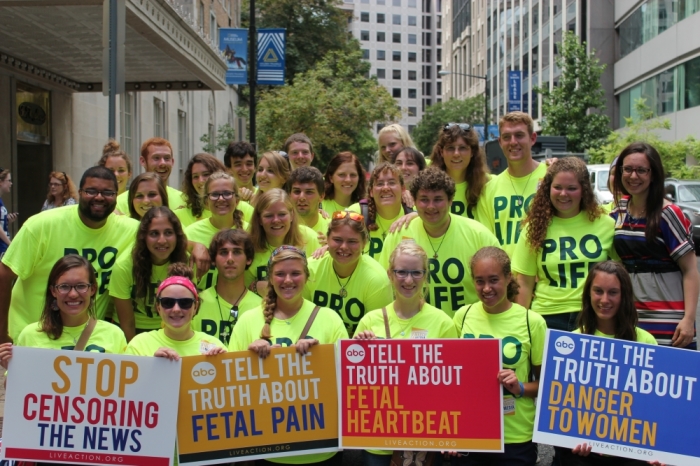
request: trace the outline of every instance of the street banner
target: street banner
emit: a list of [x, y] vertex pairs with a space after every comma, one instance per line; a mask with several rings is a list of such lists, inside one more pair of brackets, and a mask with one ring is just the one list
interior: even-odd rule
[[274, 348], [265, 360], [252, 351], [226, 353], [213, 357], [184, 357], [180, 387], [180, 404], [178, 418], [179, 464], [200, 465], [338, 451], [337, 413], [338, 407], [334, 349], [333, 345], [319, 345], [312, 347], [306, 356], [299, 355], [294, 347]]
[[700, 457], [700, 439], [694, 427], [700, 417], [700, 383], [700, 353], [692, 351], [600, 337], [548, 330], [540, 382], [537, 411], [533, 442], [571, 448], [585, 442], [591, 445], [594, 453], [679, 465], [697, 465]]
[[508, 112], [515, 111], [522, 111], [522, 91], [521, 87], [522, 77], [522, 71], [508, 71]]
[[248, 30], [239, 28], [219, 28], [219, 43], [221, 54], [227, 65], [226, 78], [226, 84], [235, 85], [248, 84]]
[[501, 367], [501, 342], [497, 339], [411, 339], [407, 340], [341, 340], [339, 353], [340, 381], [340, 417], [341, 447], [351, 449], [411, 450], [427, 451], [460, 450], [494, 452], [503, 452], [503, 424], [502, 389], [496, 377]]
[[257, 85], [284, 85], [285, 71], [285, 50], [286, 44], [285, 35], [286, 29], [280, 28], [272, 28], [268, 29], [258, 29], [257, 64]]
[[57, 463], [148, 466], [171, 466], [175, 450], [177, 405], [180, 364], [165, 359], [24, 347], [14, 347], [8, 371], [3, 430], [2, 459]]

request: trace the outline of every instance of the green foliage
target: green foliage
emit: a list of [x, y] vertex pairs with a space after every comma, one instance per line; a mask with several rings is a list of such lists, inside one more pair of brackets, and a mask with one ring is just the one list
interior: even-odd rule
[[358, 50], [351, 53], [343, 51], [329, 53], [312, 70], [298, 75], [293, 84], [278, 87], [267, 91], [261, 95], [257, 108], [257, 140], [260, 150], [280, 149], [288, 136], [297, 132], [303, 132], [313, 141], [316, 158], [314, 164], [323, 170], [331, 157], [341, 151], [351, 151], [366, 162], [377, 148], [371, 129], [373, 122], [396, 120], [400, 114], [395, 101], [385, 88], [378, 83], [375, 77], [367, 77], [371, 65], [361, 59], [361, 54]]
[[483, 124], [484, 120], [484, 96], [476, 96], [465, 100], [451, 99], [447, 101], [437, 103], [427, 108], [422, 118], [412, 132], [412, 138], [418, 149], [427, 156], [431, 155], [433, 147], [437, 141], [439, 134], [445, 124], [449, 122], [476, 124]]
[[645, 142], [654, 146], [660, 154], [667, 175], [681, 179], [695, 179], [700, 178], [700, 166], [687, 166], [686, 160], [690, 157], [700, 160], [700, 142], [691, 136], [683, 140], [670, 142], [661, 139], [656, 130], [669, 130], [671, 126], [668, 119], [655, 119], [653, 113], [646, 104], [645, 99], [641, 98], [635, 101], [635, 118], [626, 118], [626, 127], [609, 134], [605, 143], [600, 148], [590, 150], [590, 163], [609, 163], [629, 144], [635, 142]]
[[202, 150], [207, 153], [214, 154], [219, 150], [223, 150], [228, 146], [230, 142], [235, 141], [235, 130], [227, 122], [226, 124], [219, 126], [217, 133], [215, 137], [215, 141], [211, 141], [211, 138], [209, 134], [205, 134], [200, 137], [200, 141], [203, 143]]
[[565, 36], [561, 45], [561, 52], [555, 59], [556, 65], [562, 70], [558, 84], [550, 91], [547, 86], [532, 89], [542, 96], [542, 135], [567, 136], [567, 149], [572, 152], [580, 152], [601, 146], [610, 132], [609, 118], [603, 112], [605, 108], [604, 92], [600, 83], [601, 76], [605, 68], [595, 56], [593, 51], [589, 54], [586, 50], [586, 43], [579, 43], [578, 37], [570, 31]]

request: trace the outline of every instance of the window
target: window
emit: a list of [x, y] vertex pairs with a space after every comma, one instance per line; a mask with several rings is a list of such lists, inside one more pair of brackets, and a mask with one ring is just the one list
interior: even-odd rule
[[376, 51], [377, 55], [377, 60], [381, 60], [381, 61], [385, 60], [385, 51], [383, 50], [378, 50]]
[[[408, 107], [408, 115], [411, 116], [416, 116], [417, 114], [417, 108], [415, 107]], [[409, 91], [410, 93], [410, 90]]]
[[392, 54], [392, 60], [400, 62], [401, 60], [401, 52], [399, 51], [393, 51]]
[[377, 13], [377, 23], [382, 24], [386, 23], [385, 22], [385, 14], [383, 13]]
[[361, 12], [360, 18], [361, 20], [361, 22], [369, 22], [369, 12]]
[[178, 110], [178, 157], [181, 166], [187, 166], [189, 160], [188, 153], [189, 155], [187, 136], [187, 116], [185, 111]]
[[397, 15], [396, 14], [392, 15], [392, 23], [395, 25], [400, 25], [401, 23], [401, 15]]
[[442, 93], [442, 82], [440, 81], [439, 80], [436, 84], [436, 91], [437, 95], [441, 95]]
[[377, 32], [377, 34], [376, 38], [377, 42], [385, 42], [385, 32]]
[[360, 33], [360, 39], [363, 41], [369, 41], [370, 39], [370, 32], [366, 30], [362, 30]]
[[385, 79], [385, 69], [377, 69], [377, 78], [380, 79]]
[[400, 7], [401, 5], [401, 0], [392, 0], [392, 4], [393, 6], [397, 6]]
[[416, 62], [417, 60], [417, 54], [414, 52], [408, 52], [408, 61], [411, 62]]
[[424, 85], [424, 94], [427, 95], [432, 95], [432, 83], [430, 82], [425, 82]]
[[377, 5], [385, 5], [385, 0], [377, 0]]
[[413, 89], [408, 89], [408, 97], [414, 99], [417, 97], [417, 91], [414, 87]]
[[409, 70], [408, 73], [408, 80], [415, 81], [417, 80], [417, 72], [414, 70]]
[[417, 24], [417, 17], [415, 16], [408, 16], [408, 25], [411, 26], [416, 26]]
[[430, 32], [424, 32], [422, 36], [423, 42], [422, 46], [423, 45], [425, 46], [429, 46], [433, 45], [431, 43], [432, 36]]
[[401, 33], [393, 33], [392, 36], [392, 42], [395, 43], [401, 43]]
[[426, 63], [430, 63], [432, 62], [431, 57], [432, 59], [432, 50], [430, 49], [423, 49], [423, 62]]
[[442, 52], [441, 48], [438, 48], [436, 51], [436, 60], [437, 62], [441, 62], [442, 60], [441, 55], [442, 57]]
[[423, 29], [431, 29], [431, 17], [429, 16], [424, 16], [423, 19]]
[[417, 8], [417, 0], [408, 0], [408, 7], [411, 8]]
[[203, 31], [205, 26], [204, 9], [204, 5], [203, 1], [200, 1], [199, 6], [199, 28]]
[[218, 44], [218, 29], [217, 25], [215, 12], [212, 10], [210, 16], [210, 34], [209, 34], [211, 39], [214, 44]]
[[392, 90], [392, 94], [394, 98], [401, 98], [401, 88], [393, 88]]
[[423, 66], [423, 79], [432, 79], [431, 74], [431, 70], [432, 70], [431, 66]]
[[133, 147], [134, 121], [135, 109], [134, 110], [135, 96], [134, 92], [128, 92], [121, 94], [121, 104], [120, 108], [121, 112], [121, 127], [120, 144], [123, 150], [128, 154], [134, 154]]
[[401, 70], [394, 69], [393, 71], [392, 69], [392, 78], [396, 80], [400, 80], [401, 78]]
[[417, 42], [417, 35], [415, 34], [408, 34], [408, 44], [416, 44]]
[[165, 102], [159, 99], [154, 98], [153, 112], [154, 130], [153, 137], [165, 137], [164, 133], [165, 129]]
[[417, 125], [408, 125], [408, 131], [410, 135], [411, 133], [411, 136], [413, 132], [416, 126]]
[[362, 49], [362, 59], [369, 60], [370, 56], [369, 51], [369, 49]]

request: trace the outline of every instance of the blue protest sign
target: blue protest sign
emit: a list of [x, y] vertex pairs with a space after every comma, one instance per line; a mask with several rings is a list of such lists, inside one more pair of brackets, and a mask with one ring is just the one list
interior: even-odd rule
[[697, 465], [700, 457], [700, 439], [694, 426], [700, 417], [700, 353], [692, 351], [558, 331], [548, 330], [539, 394], [533, 441], [570, 448], [585, 442], [592, 445], [594, 453], [681, 465]]
[[257, 76], [257, 84], [264, 85], [284, 85], [285, 69], [285, 29], [258, 29]]
[[508, 111], [520, 111], [522, 107], [522, 88], [521, 90], [522, 75], [522, 71], [509, 71], [508, 74], [508, 106], [507, 104]]
[[222, 56], [226, 62], [227, 66], [226, 77], [226, 84], [247, 84], [248, 80], [248, 62], [247, 58], [248, 42], [248, 29], [226, 28], [219, 28], [219, 43]]

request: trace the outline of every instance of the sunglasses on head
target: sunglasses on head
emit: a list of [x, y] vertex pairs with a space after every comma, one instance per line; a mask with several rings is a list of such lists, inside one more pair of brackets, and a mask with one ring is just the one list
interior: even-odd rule
[[471, 125], [466, 123], [448, 123], [444, 125], [443, 130], [443, 131], [447, 131], [451, 129], [453, 127], [457, 126], [463, 131], [468, 131], [471, 129]]
[[192, 298], [179, 298], [164, 297], [156, 299], [162, 308], [166, 309], [170, 309], [174, 308], [176, 302], [181, 310], [189, 310], [193, 305], [196, 299]]
[[364, 220], [364, 216], [358, 213], [350, 211], [337, 211], [332, 214], [332, 218], [333, 220], [338, 219], [342, 219], [348, 217], [352, 220], [359, 222], [363, 222]]

